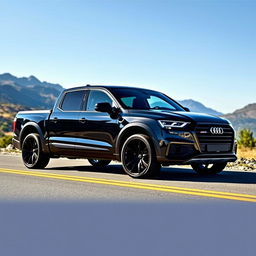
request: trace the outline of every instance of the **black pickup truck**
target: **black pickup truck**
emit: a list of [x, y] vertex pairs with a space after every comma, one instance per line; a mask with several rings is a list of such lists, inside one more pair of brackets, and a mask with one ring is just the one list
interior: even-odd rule
[[53, 109], [48, 111], [26, 111], [18, 112], [13, 124], [14, 135], [13, 145], [17, 148], [22, 150], [22, 159], [27, 168], [45, 168], [51, 158], [65, 157], [70, 158], [86, 158], [94, 166], [103, 167], [109, 164], [111, 160], [121, 161], [125, 172], [135, 178], [157, 174], [162, 166], [174, 165], [180, 164], [191, 165], [194, 170], [200, 174], [215, 174], [221, 172], [228, 163], [236, 160], [236, 145], [234, 131], [229, 121], [216, 116], [191, 112], [169, 97], [159, 92], [147, 89], [119, 86], [88, 86], [81, 87], [64, 90], [59, 97]]

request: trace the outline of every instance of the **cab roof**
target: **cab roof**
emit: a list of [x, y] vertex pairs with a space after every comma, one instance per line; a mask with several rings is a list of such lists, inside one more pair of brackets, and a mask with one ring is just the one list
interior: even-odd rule
[[134, 89], [149, 90], [151, 89], [143, 88], [129, 86], [125, 86], [109, 85], [92, 85], [88, 84], [85, 86], [75, 87], [69, 88], [64, 90], [65, 92], [73, 90], [85, 89], [92, 88], [101, 88], [110, 90], [113, 89]]

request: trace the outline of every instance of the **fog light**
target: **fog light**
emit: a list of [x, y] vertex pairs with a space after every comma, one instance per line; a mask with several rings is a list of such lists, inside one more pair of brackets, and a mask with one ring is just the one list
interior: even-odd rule
[[184, 138], [189, 139], [191, 138], [191, 134], [188, 132], [183, 132], [185, 133], [181, 133], [178, 135]]
[[185, 139], [192, 140], [194, 140], [192, 134], [188, 132], [179, 132], [169, 131], [170, 134], [175, 135], [181, 137]]

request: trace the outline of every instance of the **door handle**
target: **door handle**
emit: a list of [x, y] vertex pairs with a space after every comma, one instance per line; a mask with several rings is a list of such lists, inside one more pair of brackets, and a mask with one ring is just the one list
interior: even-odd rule
[[85, 118], [81, 118], [79, 121], [79, 122], [84, 124], [86, 121], [86, 119]]
[[56, 123], [57, 123], [58, 119], [57, 117], [54, 117], [53, 122]]

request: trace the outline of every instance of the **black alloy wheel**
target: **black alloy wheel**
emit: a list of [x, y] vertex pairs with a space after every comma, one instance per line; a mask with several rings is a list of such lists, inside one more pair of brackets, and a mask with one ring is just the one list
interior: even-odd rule
[[49, 156], [43, 153], [41, 148], [40, 139], [38, 134], [33, 133], [26, 136], [22, 144], [22, 157], [24, 165], [28, 168], [34, 169], [38, 168], [42, 168], [46, 167], [50, 160]]
[[104, 167], [108, 165], [111, 161], [112, 160], [107, 160], [93, 159], [88, 159], [89, 163], [93, 166], [98, 167]]
[[156, 160], [155, 152], [153, 146], [150, 144], [148, 136], [141, 134], [133, 135], [126, 140], [123, 146], [121, 153], [121, 159], [123, 167], [126, 173], [132, 177], [137, 178], [142, 177], [153, 176], [159, 173], [161, 166]]
[[194, 171], [201, 175], [211, 175], [219, 173], [222, 171], [223, 171], [227, 164], [225, 161], [224, 163], [206, 164], [201, 163], [197, 163], [191, 164], [192, 167]]

